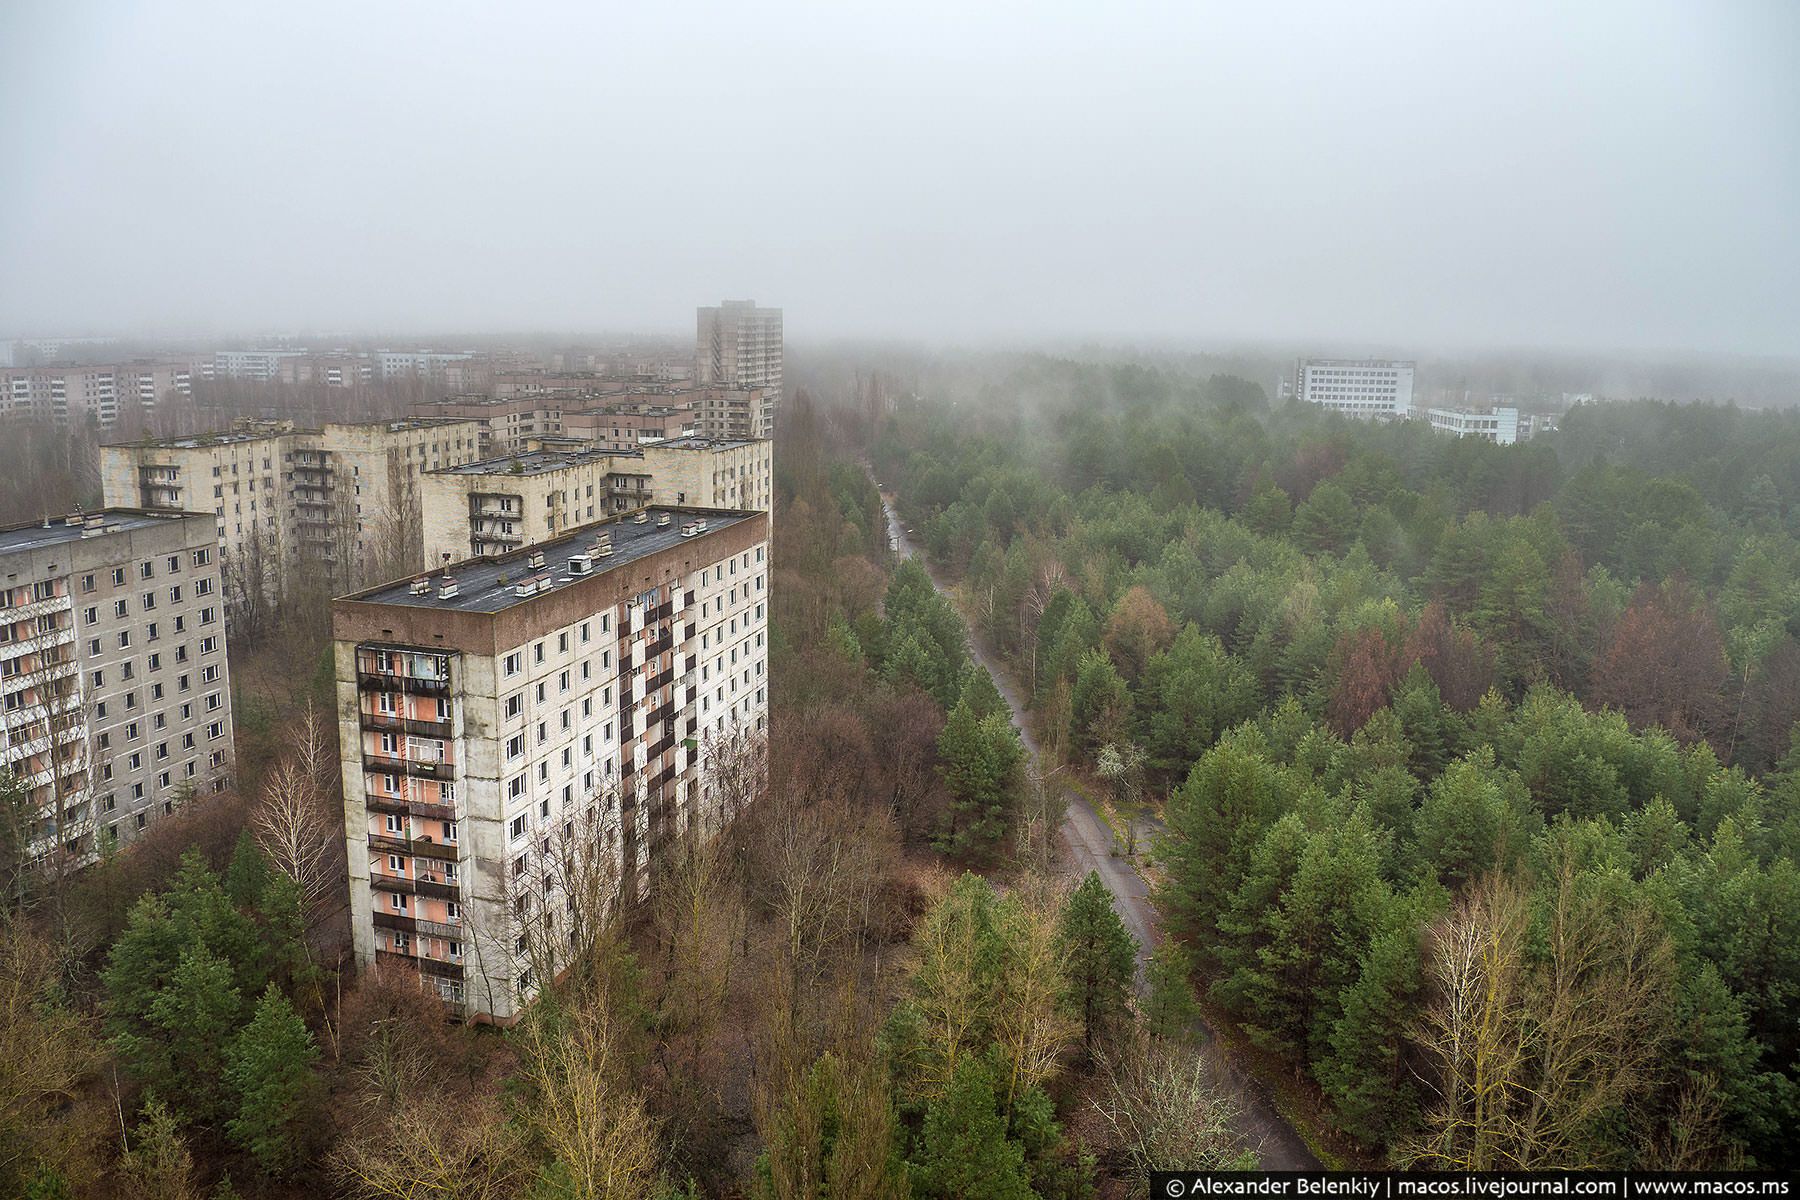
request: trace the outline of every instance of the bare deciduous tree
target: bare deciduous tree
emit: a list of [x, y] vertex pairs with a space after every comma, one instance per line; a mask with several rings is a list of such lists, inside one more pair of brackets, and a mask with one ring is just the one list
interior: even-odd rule
[[324, 726], [309, 702], [300, 718], [288, 753], [271, 772], [250, 818], [254, 838], [273, 866], [297, 885], [308, 907], [317, 906], [342, 889], [337, 850], [341, 837], [341, 824], [330, 780], [331, 756]]
[[[1422, 1138], [1396, 1151], [1400, 1161], [1467, 1170], [1568, 1168], [1600, 1165], [1630, 1152], [1600, 1126], [1609, 1114], [1641, 1107], [1663, 1086], [1673, 972], [1671, 943], [1647, 901], [1622, 897], [1601, 877], [1581, 870], [1575, 846], [1551, 845], [1540, 954], [1526, 955], [1532, 900], [1517, 883], [1494, 876], [1477, 883], [1456, 913], [1439, 923], [1426, 965], [1436, 989], [1415, 1036], [1437, 1069], [1430, 1083], [1437, 1095]], [[1684, 1158], [1698, 1152], [1692, 1137], [1705, 1129], [1696, 1119], [1685, 1135]]]
[[1138, 1187], [1146, 1184], [1151, 1170], [1194, 1171], [1254, 1167], [1254, 1152], [1245, 1150], [1233, 1130], [1238, 1115], [1232, 1100], [1210, 1077], [1206, 1063], [1195, 1047], [1138, 1033], [1096, 1059], [1100, 1090], [1089, 1102], [1111, 1135], [1112, 1149], [1126, 1178]]
[[531, 1103], [523, 1109], [535, 1138], [547, 1151], [565, 1194], [585, 1200], [634, 1200], [652, 1193], [662, 1162], [657, 1126], [637, 1091], [629, 1085], [630, 1072], [616, 1015], [606, 1002], [534, 1007], [520, 1029], [524, 1079], [531, 1089]]

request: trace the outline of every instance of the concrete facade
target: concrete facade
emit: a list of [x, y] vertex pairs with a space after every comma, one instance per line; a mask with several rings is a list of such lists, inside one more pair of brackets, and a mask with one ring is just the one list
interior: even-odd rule
[[539, 450], [495, 458], [429, 474], [421, 482], [424, 564], [432, 568], [443, 562], [505, 554], [521, 546], [558, 537], [574, 527], [645, 505], [651, 494], [639, 463], [599, 449], [584, 450]]
[[646, 445], [639, 450], [643, 467], [649, 478], [653, 503], [767, 511], [772, 509], [772, 443], [766, 439], [716, 439], [694, 436]]
[[98, 366], [46, 366], [0, 370], [0, 397], [4, 397], [4, 412], [9, 415], [33, 417], [67, 427], [95, 426], [107, 429], [116, 423], [120, 415], [119, 368], [111, 364]]
[[159, 817], [172, 812], [189, 795], [225, 788], [231, 767], [232, 713], [222, 579], [211, 515], [108, 509], [55, 522], [0, 530], [0, 684], [5, 766], [28, 783], [40, 822], [33, 836], [33, 852], [83, 863], [107, 844], [127, 844]]
[[1404, 419], [1410, 415], [1416, 364], [1410, 361], [1383, 360], [1313, 359], [1302, 358], [1296, 362], [1295, 397], [1302, 402], [1316, 405], [1359, 419], [1387, 418]]
[[1432, 408], [1428, 410], [1428, 419], [1432, 428], [1460, 437], [1474, 437], [1504, 445], [1516, 444], [1521, 438], [1521, 420], [1518, 408], [1501, 406], [1488, 409]]
[[719, 440], [691, 437], [644, 445], [629, 451], [611, 451], [565, 438], [552, 445], [532, 440], [539, 448], [430, 473], [420, 481], [425, 566], [472, 557], [489, 557], [561, 535], [571, 528], [651, 504], [765, 510], [772, 506], [772, 444], [765, 440]]
[[772, 437], [783, 392], [783, 318], [779, 308], [759, 308], [754, 301], [726, 301], [717, 306], [701, 307], [697, 311], [695, 382], [703, 388], [720, 389], [719, 395], [703, 404], [701, 432], [709, 436]]
[[747, 795], [720, 767], [720, 748], [766, 737], [767, 514], [656, 509], [625, 520], [587, 526], [496, 560], [456, 564], [439, 576], [372, 589], [334, 602], [333, 626], [354, 950], [362, 968], [412, 973], [471, 1018], [509, 1022], [567, 959], [576, 923], [647, 894], [654, 864], [680, 833], [714, 833]]
[[301, 429], [284, 422], [244, 423], [232, 432], [113, 444], [101, 448], [102, 488], [107, 504], [163, 510], [212, 511], [235, 606], [246, 604], [249, 590], [275, 595], [302, 564], [323, 565], [339, 580], [355, 581], [374, 559], [411, 558], [418, 542], [421, 514], [418, 480], [427, 472], [476, 460], [479, 434], [474, 422], [452, 419], [410, 419]]

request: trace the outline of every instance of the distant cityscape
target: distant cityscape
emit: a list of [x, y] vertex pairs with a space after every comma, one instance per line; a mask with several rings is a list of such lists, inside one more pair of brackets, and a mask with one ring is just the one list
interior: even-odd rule
[[[717, 828], [738, 800], [717, 780], [723, 757], [757, 757], [766, 722], [767, 567], [773, 488], [772, 442], [784, 391], [782, 311], [743, 300], [697, 309], [694, 357], [410, 351], [218, 350], [209, 356], [83, 364], [18, 362], [105, 349], [96, 343], [15, 342], [4, 378], [7, 415], [99, 435], [100, 508], [0, 530], [0, 563], [15, 582], [0, 595], [1, 763], [29, 789], [32, 856], [82, 867], [195, 796], [231, 785], [234, 735], [227, 637], [255, 640], [279, 610], [330, 607], [334, 632], [354, 947], [361, 963], [405, 966], [459, 1011], [510, 1020], [569, 944], [553, 920], [523, 935], [509, 916], [537, 848], [581, 834], [584, 860], [636, 896], [663, 845], [682, 828]], [[281, 410], [314, 395], [413, 384], [417, 395], [381, 397], [387, 416], [305, 423]], [[204, 391], [228, 384], [239, 416], [208, 426]]]

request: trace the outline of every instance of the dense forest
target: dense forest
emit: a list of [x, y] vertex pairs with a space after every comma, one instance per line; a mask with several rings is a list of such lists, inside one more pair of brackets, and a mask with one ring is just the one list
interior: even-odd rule
[[[1193, 999], [1181, 968], [1158, 956], [1147, 993], [1136, 990], [1136, 949], [1098, 878], [1074, 879], [1057, 849], [1058, 805], [1031, 768], [992, 679], [971, 662], [960, 617], [916, 566], [893, 566], [877, 492], [859, 463], [855, 422], [802, 396], [790, 403], [779, 444], [767, 787], [719, 837], [681, 839], [660, 866], [648, 901], [590, 924], [572, 964], [512, 1029], [459, 1025], [404, 972], [357, 972], [344, 952], [341, 814], [328, 650], [308, 626], [237, 652], [238, 793], [197, 799], [97, 865], [53, 878], [32, 871], [19, 836], [0, 836], [11, 905], [0, 932], [0, 1194], [33, 1197], [534, 1197], [1079, 1197], [1120, 1195], [1151, 1166], [1253, 1163], [1192, 1039]], [[0, 787], [13, 816], [24, 793]]]
[[[1247, 381], [1040, 359], [988, 374], [938, 375], [919, 396], [867, 418], [875, 463], [991, 644], [1026, 683], [1044, 743], [1116, 795], [1134, 780], [1165, 827], [1156, 849], [1158, 902], [1208, 1007], [1309, 1089], [1322, 1119], [1362, 1155], [1430, 1167], [1791, 1165], [1800, 1136], [1800, 745], [1800, 416], [1638, 402], [1576, 407], [1556, 432], [1515, 447], [1441, 437], [1416, 423], [1365, 425], [1268, 399]], [[884, 661], [947, 702], [947, 684], [900, 646]]]

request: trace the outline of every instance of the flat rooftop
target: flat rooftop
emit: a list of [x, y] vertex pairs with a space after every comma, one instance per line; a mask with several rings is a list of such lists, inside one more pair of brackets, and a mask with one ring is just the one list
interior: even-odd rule
[[[568, 560], [586, 552], [598, 532], [610, 533], [614, 554], [594, 561], [593, 578], [654, 553], [705, 537], [762, 514], [753, 512], [657, 506], [646, 510], [649, 518], [641, 525], [628, 516], [578, 527], [559, 537], [500, 556], [467, 559], [431, 574], [429, 590], [419, 595], [410, 591], [414, 576], [341, 598], [339, 602], [394, 605], [448, 611], [497, 613], [525, 603], [581, 579], [569, 573]], [[456, 582], [459, 594], [448, 600], [438, 598], [439, 585], [446, 570]], [[707, 521], [707, 530], [691, 539], [681, 537], [682, 524], [699, 519]], [[530, 596], [518, 596], [515, 586], [527, 580], [538, 580], [537, 590]], [[533, 552], [545, 554], [544, 568], [530, 568], [527, 561]], [[657, 521], [666, 516], [669, 524], [660, 527]]]
[[567, 468], [601, 462], [618, 456], [618, 452], [596, 447], [583, 450], [544, 450], [528, 451], [513, 455], [505, 455], [441, 469], [430, 473], [491, 476], [533, 476]]
[[737, 449], [767, 440], [750, 438], [716, 438], [699, 435], [687, 435], [646, 444], [650, 447], [659, 449], [668, 448], [674, 449], [719, 450]]
[[217, 519], [211, 514], [109, 508], [83, 514], [84, 518], [100, 517], [102, 521], [98, 527], [82, 524], [68, 525], [68, 515], [53, 516], [47, 525], [42, 522], [16, 525], [0, 529], [0, 556], [39, 550], [82, 540], [85, 532], [89, 541], [108, 534], [132, 531], [202, 517], [211, 523]]
[[[462, 417], [415, 416], [406, 418], [358, 422], [329, 422], [326, 429], [350, 429], [383, 428], [388, 432], [402, 432], [412, 430], [470, 423], [471, 419]], [[295, 432], [323, 432], [308, 430], [298, 430]]]
[[[416, 406], [451, 407], [492, 407], [518, 404], [528, 399], [541, 398], [539, 393], [527, 393], [522, 395], [509, 397], [495, 397], [482, 394], [466, 394], [438, 399], [414, 402]], [[455, 420], [459, 418], [431, 418]]]
[[245, 443], [273, 439], [299, 432], [318, 432], [314, 430], [290, 430], [284, 431], [260, 430], [256, 431], [223, 431], [106, 443], [104, 445], [155, 448], [196, 448]]

